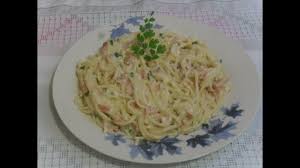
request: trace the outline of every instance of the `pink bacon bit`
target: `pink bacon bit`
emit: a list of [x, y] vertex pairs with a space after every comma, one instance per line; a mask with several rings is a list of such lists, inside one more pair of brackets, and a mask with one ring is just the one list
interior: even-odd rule
[[132, 96], [133, 94], [133, 86], [131, 82], [127, 76], [125, 78], [124, 74], [123, 76], [117, 79], [117, 81], [120, 85], [125, 86], [125, 90], [127, 94]]
[[207, 92], [213, 96], [217, 96], [218, 91], [216, 89], [214, 85], [211, 87], [213, 88], [209, 87], [206, 88]]
[[110, 61], [108, 53], [108, 49], [109, 45], [107, 41], [106, 42], [105, 41], [99, 51], [101, 56], [104, 57], [105, 60], [108, 64]]
[[136, 101], [131, 103], [133, 107], [137, 109], [141, 109], [141, 108], [137, 103]]
[[208, 73], [209, 70], [207, 69], [201, 69], [203, 70], [199, 71], [198, 75], [199, 73], [199, 79], [204, 79]]
[[81, 82], [79, 82], [79, 86], [80, 90], [84, 93], [87, 93], [88, 91], [87, 87], [86, 87], [85, 83]]
[[133, 94], [133, 87], [130, 81], [128, 84], [127, 82], [126, 89], [126, 93], [128, 93], [128, 95], [132, 96]]
[[108, 45], [109, 47], [107, 40], [106, 43], [105, 41], [99, 51], [101, 55], [102, 54], [103, 55], [107, 55], [108, 51]]
[[193, 114], [190, 112], [185, 113], [187, 114], [187, 118], [190, 119], [194, 118], [193, 117]]
[[134, 56], [131, 52], [127, 51], [125, 54], [124, 63], [125, 65], [129, 65], [133, 63]]
[[158, 112], [158, 110], [156, 108], [152, 107], [148, 107], [145, 109], [145, 113], [148, 114], [152, 113], [153, 114]]
[[108, 111], [110, 110], [109, 106], [107, 106], [99, 104], [98, 106], [101, 112], [102, 111], [104, 113], [110, 112]]
[[112, 131], [114, 132], [118, 132], [119, 131], [119, 127], [116, 127], [115, 129], [114, 127]]
[[142, 79], [145, 79], [146, 77], [146, 73], [144, 69], [141, 69], [140, 74]]
[[150, 88], [152, 92], [156, 92], [160, 90], [160, 84], [159, 83], [155, 83], [149, 86], [149, 88]]
[[224, 79], [219, 80], [215, 82], [212, 86], [212, 90], [209, 90], [215, 94], [213, 95], [218, 95], [223, 88], [224, 90], [224, 86], [226, 82], [228, 82], [229, 79], [228, 78], [224, 78]]

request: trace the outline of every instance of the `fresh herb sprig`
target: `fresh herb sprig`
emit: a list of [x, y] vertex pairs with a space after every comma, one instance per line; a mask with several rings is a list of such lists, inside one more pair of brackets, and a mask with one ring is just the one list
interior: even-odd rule
[[121, 54], [117, 52], [116, 53], [115, 51], [114, 56], [118, 58], [118, 57], [122, 57], [122, 54]]
[[138, 57], [142, 57], [147, 61], [149, 61], [157, 59], [166, 51], [166, 46], [160, 42], [156, 37], [155, 39], [155, 33], [153, 29], [155, 18], [153, 18], [153, 13], [155, 12], [152, 12], [150, 16], [144, 19], [144, 25], [140, 25], [139, 29], [140, 31], [137, 35], [137, 42], [131, 46], [131, 49], [134, 54]]

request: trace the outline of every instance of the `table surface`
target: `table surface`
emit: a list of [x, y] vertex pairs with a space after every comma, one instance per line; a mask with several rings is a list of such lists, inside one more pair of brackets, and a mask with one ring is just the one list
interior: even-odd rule
[[125, 162], [113, 159], [95, 151], [84, 144], [71, 134], [59, 118], [53, 105], [51, 94], [51, 80], [56, 67], [58, 63], [66, 51], [78, 40], [88, 32], [102, 25], [109, 25], [116, 24], [131, 16], [139, 16], [147, 14], [151, 11], [155, 11], [156, 15], [167, 15], [190, 19], [196, 22], [203, 23], [216, 28], [224, 32], [226, 36], [235, 40], [243, 46], [245, 51], [255, 64], [260, 78], [262, 78], [262, 6], [260, 0], [254, 0], [250, 1], [242, 0], [187, 0], [183, 1], [175, 0], [157, 0], [153, 1], [147, 0], [66, 0], [39, 0], [38, 3], [38, 115], [38, 167], [42, 168], [71, 167], [81, 168], [90, 167], [112, 168], [125, 167], [175, 167], [190, 168], [194, 167], [213, 168], [262, 168], [262, 101], [255, 119], [250, 128], [232, 143], [220, 150], [204, 157], [192, 161], [164, 166], [159, 166], [143, 165]]

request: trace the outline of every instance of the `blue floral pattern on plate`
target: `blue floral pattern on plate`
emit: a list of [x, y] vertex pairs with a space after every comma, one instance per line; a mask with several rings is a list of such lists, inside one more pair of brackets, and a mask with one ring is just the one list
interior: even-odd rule
[[[122, 35], [131, 33], [133, 31], [130, 31], [129, 25], [135, 26], [139, 26], [142, 22], [143, 24], [143, 18], [145, 17], [141, 16], [134, 16], [136, 17], [132, 17], [128, 19], [124, 22], [119, 25], [115, 25], [114, 27], [115, 27], [111, 32], [111, 36], [109, 36], [113, 39], [115, 39], [122, 36]], [[158, 29], [161, 29], [163, 26], [159, 24], [155, 24], [154, 27], [154, 28]]]
[[145, 17], [141, 16], [135, 16], [137, 17], [132, 17], [126, 20], [125, 23], [134, 25], [135, 26], [140, 25], [140, 22], [138, 21], [143, 21], [143, 18]]
[[236, 116], [241, 116], [241, 114], [244, 110], [243, 109], [239, 109], [239, 104], [237, 103], [233, 104], [232, 104], [230, 108], [224, 108], [220, 109], [226, 114], [224, 115], [230, 116], [234, 118], [238, 117]]
[[202, 135], [196, 135], [196, 136], [191, 138], [186, 141], [187, 142], [187, 146], [191, 146], [191, 147], [195, 148], [198, 144], [204, 147], [205, 146], [209, 145], [213, 142], [212, 141], [210, 138], [209, 134], [206, 134]]
[[163, 151], [165, 150], [166, 151], [171, 155], [177, 154], [181, 154], [181, 147], [174, 145], [180, 141], [175, 137], [165, 137], [158, 142], [144, 141], [143, 141], [136, 145], [130, 145], [131, 150], [130, 153], [131, 157], [134, 158], [138, 156], [138, 154], [141, 154], [144, 158], [149, 160], [153, 160], [153, 156], [158, 157], [159, 155], [163, 155]]
[[123, 22], [119, 27], [117, 27], [114, 29], [112, 29], [111, 38], [114, 39], [115, 39], [125, 34], [129, 34], [130, 32], [128, 28], [125, 28], [125, 26]]
[[227, 125], [222, 126], [224, 121], [220, 120], [221, 119], [218, 119], [211, 121], [209, 126], [207, 130], [207, 131], [215, 141], [218, 141], [220, 139], [227, 139], [231, 136], [234, 136], [229, 131], [235, 128], [236, 123], [231, 122], [231, 121], [226, 124]]
[[233, 134], [229, 132], [231, 130], [235, 128], [236, 123], [231, 122], [231, 121], [226, 124], [223, 126], [224, 121], [220, 119], [210, 120], [209, 124], [203, 124], [202, 129], [206, 131], [206, 134], [202, 135], [197, 135], [193, 137], [188, 139], [186, 142], [187, 142], [187, 146], [190, 146], [194, 148], [198, 145], [197, 144], [201, 145], [203, 147], [211, 144], [212, 142], [217, 141], [221, 139], [227, 139], [232, 136], [234, 136]]
[[114, 134], [108, 133], [108, 134], [105, 138], [106, 140], [110, 140], [112, 143], [112, 144], [116, 146], [119, 145], [119, 142], [125, 143], [126, 141], [123, 137], [123, 135], [118, 134]]
[[163, 26], [159, 24], [155, 24], [154, 27], [154, 28], [159, 29], [161, 29]]
[[226, 124], [224, 124], [224, 121], [227, 115], [233, 118], [237, 116], [241, 116], [241, 113], [245, 110], [239, 109], [239, 103], [234, 103], [236, 104], [232, 104], [230, 108], [226, 108], [224, 107], [221, 109], [224, 113], [226, 115], [224, 119], [219, 118], [211, 120], [210, 120], [208, 124], [204, 124], [203, 123], [202, 128], [206, 133], [207, 134], [193, 136], [193, 137], [186, 140], [188, 146], [195, 148], [198, 144], [203, 147], [208, 145], [221, 139], [227, 139], [233, 136], [235, 134], [228, 132], [236, 128], [236, 126], [237, 122], [230, 121]]

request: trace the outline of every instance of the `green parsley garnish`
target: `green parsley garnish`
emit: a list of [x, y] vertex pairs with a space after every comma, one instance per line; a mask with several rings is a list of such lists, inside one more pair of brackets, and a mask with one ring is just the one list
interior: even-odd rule
[[115, 58], [116, 56], [117, 58], [122, 56], [120, 53], [116, 52], [114, 54]]
[[[147, 61], [158, 59], [162, 53], [163, 54], [166, 50], [166, 46], [159, 41], [159, 39], [155, 38], [155, 33], [153, 29], [155, 18], [151, 17], [154, 13], [155, 12], [151, 12], [150, 17], [144, 19], [144, 25], [140, 25], [139, 30], [141, 31], [137, 34], [136, 39], [137, 37], [137, 42], [130, 47], [131, 51], [133, 52], [136, 57], [142, 57]], [[162, 35], [162, 33], [160, 33], [160, 38]]]
[[133, 77], [134, 77], [134, 73], [132, 72], [130, 72], [130, 76]]

